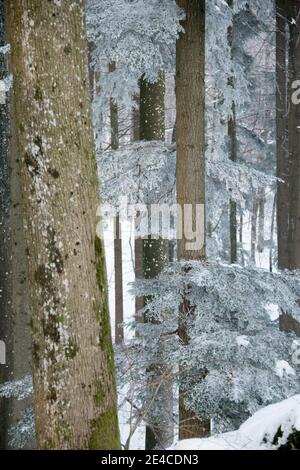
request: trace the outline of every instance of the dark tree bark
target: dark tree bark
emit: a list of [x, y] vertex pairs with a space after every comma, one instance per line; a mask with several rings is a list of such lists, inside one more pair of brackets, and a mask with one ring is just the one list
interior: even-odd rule
[[[161, 448], [165, 448], [171, 444], [173, 439], [173, 424], [172, 420], [173, 412], [172, 382], [169, 378], [170, 374], [169, 368], [164, 364], [154, 364], [151, 368], [151, 375], [153, 375], [153, 383], [149, 383], [149, 392], [150, 398], [159, 385], [159, 393], [157, 393], [153, 402], [153, 410], [150, 410], [147, 417], [148, 425], [146, 428], [146, 449]], [[162, 72], [159, 80], [153, 84], [142, 78], [140, 82], [140, 139], [149, 141], [154, 140], [165, 140], [165, 80], [164, 75]], [[169, 241], [161, 238], [154, 238], [150, 235], [149, 238], [142, 241], [142, 255], [143, 277], [146, 279], [153, 279], [159, 275], [169, 260]], [[157, 409], [161, 409], [159, 414]], [[146, 298], [143, 302], [147, 302]]]
[[[277, 202], [278, 252], [278, 265], [280, 269], [293, 269], [300, 268], [300, 106], [292, 102], [292, 96], [294, 92], [293, 82], [300, 79], [300, 44], [299, 40], [300, 30], [300, 2], [296, 0], [277, 0], [277, 42], [276, 51], [277, 95], [276, 103], [277, 109], [277, 176], [282, 179], [285, 183], [278, 183]], [[280, 328], [285, 331], [294, 331], [299, 335], [299, 326], [287, 312], [280, 317]]]
[[[232, 198], [230, 201], [229, 213], [230, 221], [230, 262], [233, 264], [237, 262], [237, 204]], [[229, 157], [231, 161], [236, 162], [237, 160], [237, 144], [236, 121], [236, 108], [235, 101], [232, 101], [232, 113], [228, 120], [228, 130], [229, 152]], [[231, 54], [231, 59], [233, 62], [234, 56], [234, 35], [233, 24], [228, 29], [228, 43], [230, 48]], [[235, 86], [233, 75], [229, 79], [229, 85], [233, 90]], [[233, 0], [227, 0], [228, 6], [232, 9], [234, 4]]]
[[[292, 103], [292, 95], [295, 91], [292, 87], [293, 81], [298, 80], [300, 75], [300, 46], [299, 42], [300, 26], [300, 19], [299, 15], [300, 7], [299, 1], [277, 0], [277, 54], [276, 58], [277, 88], [277, 174], [285, 183], [278, 183], [277, 212], [278, 236], [278, 263], [280, 268], [294, 269], [300, 267], [300, 200], [299, 182], [300, 174], [300, 132], [298, 128], [300, 124], [300, 106]], [[295, 23], [290, 20], [294, 19]]]
[[[122, 325], [124, 321], [123, 300], [123, 276], [122, 253], [122, 240], [121, 225], [118, 213], [115, 220], [115, 225], [114, 230], [115, 234], [114, 241], [114, 257], [115, 279], [115, 343], [118, 344], [122, 343], [124, 338], [124, 330]], [[111, 136], [111, 148], [116, 151], [119, 147], [119, 122], [118, 105], [111, 98], [110, 103], [110, 114]], [[113, 63], [109, 65], [109, 71], [112, 72], [115, 70], [115, 64]]]
[[[197, 205], [205, 206], [205, 141], [204, 132], [205, 122], [204, 118], [205, 102], [205, 0], [178, 0], [178, 5], [186, 10], [186, 18], [183, 24], [185, 33], [181, 33], [177, 41], [176, 56], [176, 108], [177, 112], [176, 125], [177, 165], [176, 173], [177, 195], [177, 201], [182, 209], [186, 203], [192, 206], [192, 217], [193, 227], [200, 223], [202, 233], [205, 234], [205, 216], [201, 217], [196, 221], [196, 209]], [[181, 439], [205, 436], [209, 433], [209, 423], [199, 420], [194, 413], [186, 409], [184, 401], [184, 393], [180, 389], [179, 406], [179, 438]], [[178, 240], [178, 258], [189, 260], [205, 260], [205, 243], [196, 249], [189, 249], [186, 244], [190, 242], [184, 233], [182, 238]], [[181, 341], [185, 344], [189, 341], [186, 329], [186, 316], [191, 311], [184, 298], [179, 328]]]

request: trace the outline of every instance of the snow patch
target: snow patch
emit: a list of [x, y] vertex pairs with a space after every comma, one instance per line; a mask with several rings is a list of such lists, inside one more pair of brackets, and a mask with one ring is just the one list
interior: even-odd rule
[[289, 435], [296, 430], [300, 432], [300, 395], [296, 395], [285, 400], [275, 404], [270, 405], [258, 411], [242, 425], [238, 430], [203, 439], [191, 439], [179, 441], [169, 449], [172, 450], [269, 450], [275, 450], [286, 443]]
[[238, 336], [236, 337], [236, 341], [238, 345], [238, 346], [242, 346], [247, 347], [250, 343], [250, 341], [246, 338], [249, 338], [245, 335], [240, 335], [242, 336]]
[[295, 370], [293, 369], [287, 361], [283, 360], [279, 360], [276, 362], [275, 371], [277, 376], [278, 374], [278, 377], [283, 378], [284, 374], [291, 375], [295, 376], [296, 374]]

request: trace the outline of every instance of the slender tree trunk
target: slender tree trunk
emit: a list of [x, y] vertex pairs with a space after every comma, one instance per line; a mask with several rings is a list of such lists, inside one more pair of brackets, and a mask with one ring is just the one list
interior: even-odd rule
[[[237, 262], [237, 205], [235, 200], [231, 199], [230, 202], [230, 262], [233, 264]], [[232, 115], [229, 119], [228, 124], [228, 134], [230, 146], [230, 159], [235, 162], [237, 161], [237, 151], [236, 128], [236, 119], [235, 102], [232, 105]]]
[[274, 235], [275, 219], [277, 200], [277, 194], [275, 194], [274, 197], [272, 210], [271, 221], [270, 238], [270, 242], [269, 261], [269, 271], [272, 272], [273, 270], [273, 253]]
[[123, 277], [122, 254], [122, 237], [121, 224], [120, 219], [118, 214], [115, 220], [115, 229], [114, 250], [115, 272], [115, 344], [121, 344], [124, 339], [124, 331], [123, 324], [124, 320], [123, 305]]
[[262, 253], [264, 250], [264, 237], [265, 217], [265, 192], [263, 187], [259, 192], [258, 207], [258, 239], [257, 246], [258, 252]]
[[[134, 253], [135, 265], [134, 263], [135, 271], [135, 278], [140, 280], [143, 276], [143, 243], [141, 238], [136, 236], [138, 232], [138, 222], [135, 228]], [[134, 96], [135, 106], [132, 112], [132, 142], [140, 140], [140, 98], [139, 94]], [[142, 316], [137, 313], [141, 311], [144, 305], [143, 297], [135, 297], [135, 318], [137, 322], [142, 322], [143, 320]], [[138, 220], [138, 213], [137, 218]]]
[[[30, 349], [31, 337], [27, 293], [27, 264], [24, 241], [20, 188], [19, 164], [13, 136], [15, 132], [13, 127], [14, 121], [12, 114], [12, 98], [11, 93], [1, 94], [0, 117], [0, 313], [0, 340], [4, 340], [6, 345], [6, 365], [0, 365], [0, 382], [17, 380], [31, 373], [31, 353]], [[13, 426], [17, 424], [26, 408], [31, 405], [32, 399], [19, 400], [4, 398], [0, 400], [0, 448], [4, 449], [18, 446], [15, 438], [12, 444]], [[7, 20], [5, 2], [0, 1], [0, 45], [5, 46], [7, 34]], [[0, 80], [9, 74], [8, 55], [0, 54]], [[34, 440], [29, 438], [22, 446], [26, 448], [33, 448]]]
[[240, 208], [240, 214], [239, 233], [239, 243], [240, 249], [241, 265], [244, 266], [245, 264], [244, 254], [243, 239], [243, 214], [241, 206]]
[[[177, 42], [176, 79], [176, 105], [177, 113], [176, 128], [177, 162], [176, 178], [177, 184], [177, 201], [181, 208], [186, 204], [190, 204], [192, 209], [192, 225], [201, 224], [200, 228], [202, 235], [205, 234], [205, 216], [196, 217], [196, 207], [205, 207], [205, 149], [204, 130], [205, 124], [204, 120], [205, 100], [205, 0], [178, 0], [178, 5], [186, 10], [186, 18], [183, 24], [185, 33], [181, 33]], [[186, 409], [184, 401], [184, 393], [180, 389], [179, 406], [179, 438], [183, 439], [204, 436], [209, 433], [209, 423], [199, 420], [193, 413]], [[189, 260], [205, 260], [205, 243], [192, 249], [187, 245], [190, 241], [183, 230], [183, 236], [178, 241], [178, 258]], [[189, 305], [185, 311], [186, 303], [183, 299], [183, 305], [179, 327], [181, 340], [184, 344], [188, 342], [186, 327], [186, 316], [190, 310]]]
[[251, 252], [250, 256], [251, 262], [254, 266], [256, 263], [256, 257], [257, 237], [257, 226], [258, 206], [258, 199], [256, 195], [253, 198], [252, 212], [251, 217]]
[[[151, 365], [151, 372], [154, 377], [153, 383], [149, 385], [150, 396], [157, 389], [157, 385], [161, 383], [160, 390], [155, 399], [153, 404], [153, 408], [148, 415], [148, 425], [146, 428], [146, 449], [152, 449], [156, 447], [165, 448], [171, 444], [173, 439], [173, 428], [172, 415], [173, 417], [172, 381], [166, 378], [170, 375], [169, 369], [164, 363]], [[149, 141], [154, 140], [165, 140], [165, 78], [162, 72], [159, 80], [153, 84], [142, 78], [140, 82], [140, 139]], [[146, 279], [153, 279], [159, 275], [169, 260], [169, 241], [161, 238], [154, 238], [150, 235], [149, 238], [142, 241], [142, 254], [143, 276]]]
[[98, 185], [90, 105], [87, 44], [85, 34], [84, 2], [80, 0], [62, 0], [58, 2], [27, 0], [10, 1], [8, 3], [10, 40], [12, 48], [12, 68], [14, 80], [14, 96], [18, 151], [21, 162], [21, 184], [29, 270], [29, 294], [32, 319], [33, 353], [33, 373], [35, 396], [35, 417], [37, 444], [40, 449], [116, 449], [120, 448], [113, 352], [108, 307], [105, 263], [102, 242], [96, 234], [96, 212], [98, 205]]
[[[300, 131], [300, 106], [292, 102], [292, 95], [295, 91], [292, 86], [294, 81], [299, 80], [300, 74], [300, 44], [299, 40], [300, 30], [300, 5], [298, 0], [277, 0], [277, 55], [276, 59], [277, 87], [277, 174], [284, 182], [278, 184], [277, 206], [278, 244], [278, 266], [282, 269], [300, 269]], [[285, 311], [280, 318], [280, 328], [285, 331], [294, 331], [299, 337], [300, 333], [300, 324], [293, 319], [289, 313]]]
[[[230, 263], [235, 264], [237, 261], [237, 206], [236, 202], [232, 199], [230, 199], [230, 206], [229, 210], [230, 214]], [[236, 123], [236, 107], [235, 102], [233, 99], [231, 108], [232, 113], [228, 120], [228, 130], [229, 152], [229, 157], [231, 161], [236, 162], [237, 160], [237, 146]], [[231, 56], [231, 60], [233, 63], [234, 56], [233, 52], [234, 38], [233, 23], [228, 29], [228, 43], [230, 48]], [[234, 80], [234, 76], [229, 77], [229, 85], [234, 91], [235, 85]], [[227, 0], [228, 6], [233, 9], [233, 0]]]
[[[123, 300], [123, 277], [122, 254], [122, 236], [120, 219], [118, 213], [115, 220], [114, 237], [114, 247], [115, 281], [115, 343], [119, 344], [123, 342], [124, 336], [123, 321], [124, 323]], [[119, 130], [118, 105], [111, 98], [110, 103], [110, 114], [111, 136], [111, 148], [116, 151], [119, 147]], [[115, 64], [113, 63], [109, 65], [109, 72], [113, 72], [115, 69]]]

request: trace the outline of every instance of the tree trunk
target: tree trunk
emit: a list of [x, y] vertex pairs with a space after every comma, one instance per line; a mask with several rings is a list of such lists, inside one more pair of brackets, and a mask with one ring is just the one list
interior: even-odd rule
[[[149, 396], [157, 389], [157, 385], [161, 382], [160, 389], [153, 402], [153, 406], [147, 417], [148, 424], [146, 428], [146, 449], [152, 449], [156, 447], [165, 448], [172, 444], [173, 438], [173, 425], [172, 418], [173, 414], [172, 383], [170, 380], [165, 378], [170, 375], [169, 368], [164, 364], [153, 364], [151, 367], [151, 372], [154, 377], [152, 384], [149, 384]], [[140, 139], [149, 141], [154, 140], [165, 140], [165, 78], [162, 72], [159, 80], [153, 84], [142, 78], [140, 82]], [[169, 245], [168, 241], [160, 238], [155, 239], [151, 234], [148, 239], [142, 240], [142, 255], [143, 277], [146, 279], [153, 279], [159, 275], [169, 260]], [[148, 300], [144, 298], [144, 303]]]
[[10, 1], [8, 3], [10, 40], [12, 48], [12, 68], [14, 79], [14, 96], [18, 151], [21, 162], [21, 184], [29, 270], [29, 295], [32, 320], [33, 354], [33, 374], [35, 397], [35, 416], [37, 444], [40, 449], [116, 449], [120, 448], [113, 354], [109, 319], [105, 265], [102, 241], [96, 234], [96, 212], [98, 205], [98, 186], [90, 105], [87, 44], [85, 34], [84, 2], [80, 0], [62, 0], [58, 2], [28, 0]]
[[245, 264], [244, 254], [243, 239], [243, 210], [241, 206], [240, 208], [240, 212], [239, 229], [239, 241], [240, 251], [241, 265], [244, 266]]
[[272, 272], [273, 272], [273, 253], [274, 235], [275, 219], [277, 200], [277, 194], [275, 194], [274, 197], [272, 209], [271, 219], [270, 236], [270, 240], [269, 259], [269, 271]]
[[[138, 232], [138, 222], [135, 228], [134, 253], [134, 259], [135, 279], [141, 279], [143, 276], [143, 255], [142, 253], [143, 243], [141, 238], [136, 236]], [[139, 94], [134, 96], [135, 106], [132, 111], [132, 136], [131, 140], [134, 142], [140, 140], [140, 98]], [[143, 309], [144, 305], [143, 297], [135, 297], [135, 320], [139, 323], [143, 321], [142, 317], [138, 312]], [[137, 218], [138, 220], [138, 213]]]
[[[278, 265], [280, 269], [300, 269], [300, 129], [300, 106], [292, 102], [292, 95], [295, 91], [292, 86], [294, 81], [299, 80], [300, 74], [300, 45], [299, 41], [300, 29], [299, 0], [277, 0], [277, 44], [276, 48], [277, 98], [277, 176], [285, 182], [278, 184], [277, 204], [278, 246]], [[299, 324], [286, 312], [280, 318], [280, 328], [285, 331], [294, 331], [298, 336], [300, 333]]]
[[[176, 177], [177, 185], [177, 202], [183, 210], [185, 204], [190, 204], [192, 211], [192, 222], [193, 228], [200, 224], [200, 231], [203, 237], [205, 233], [205, 219], [204, 214], [197, 219], [196, 214], [197, 205], [203, 209], [205, 204], [205, 141], [204, 137], [205, 83], [205, 0], [177, 0], [178, 5], [186, 10], [186, 19], [182, 22], [185, 33], [181, 33], [177, 42], [176, 52], [177, 56], [176, 63], [176, 108], [177, 112], [176, 127], [177, 161]], [[186, 409], [182, 390], [180, 390], [179, 405], [179, 439], [207, 436], [209, 430], [209, 423], [200, 420], [192, 413]], [[182, 238], [178, 240], [178, 258], [189, 260], [205, 260], [205, 241], [192, 249], [187, 245], [190, 241], [183, 230]], [[184, 344], [188, 341], [185, 325], [185, 309], [183, 308], [179, 327], [181, 340]]]
[[[229, 209], [230, 215], [230, 263], [235, 264], [237, 261], [237, 206], [236, 202], [232, 199], [230, 199], [230, 205]], [[236, 121], [236, 107], [235, 102], [233, 99], [231, 109], [232, 113], [228, 120], [228, 130], [229, 152], [229, 157], [231, 161], [236, 162], [237, 160], [237, 144]], [[234, 37], [233, 24], [228, 29], [228, 44], [230, 49], [231, 57], [232, 62], [234, 58], [233, 51], [234, 41]], [[234, 90], [235, 85], [234, 82], [234, 76], [229, 77], [229, 86]], [[228, 6], [233, 9], [233, 0], [227, 0]]]
[[[11, 93], [1, 95], [0, 116], [0, 313], [0, 340], [4, 340], [6, 347], [6, 365], [0, 365], [0, 382], [17, 380], [31, 373], [31, 354], [30, 347], [31, 339], [27, 292], [27, 264], [24, 241], [20, 191], [19, 162], [15, 146], [12, 110], [12, 98]], [[10, 398], [1, 398], [0, 403], [0, 448], [4, 449], [17, 447], [30, 448], [34, 447], [34, 440], [30, 438], [20, 444], [14, 438], [12, 442], [12, 429], [20, 420], [25, 409], [32, 404], [32, 399], [18, 400]], [[0, 5], [0, 36], [1, 46], [5, 45], [7, 33], [7, 19], [5, 5], [1, 0]], [[0, 80], [9, 74], [8, 57], [1, 53], [0, 58]]]
[[251, 249], [250, 258], [251, 262], [255, 267], [256, 261], [256, 256], [257, 236], [257, 226], [258, 206], [258, 199], [256, 195], [253, 196], [253, 201], [251, 217]]
[[[122, 239], [121, 224], [119, 216], [118, 214], [115, 219], [114, 236], [114, 251], [115, 285], [115, 343], [119, 344], [123, 342], [124, 336], [123, 321], [124, 323], [123, 300], [123, 278], [122, 255]], [[118, 105], [111, 98], [110, 103], [110, 115], [111, 137], [111, 148], [116, 151], [119, 147], [119, 130]], [[113, 72], [115, 69], [115, 64], [113, 63], [109, 65], [109, 72]]]
[[257, 248], [259, 253], [263, 253], [264, 249], [264, 237], [265, 217], [265, 192], [263, 187], [259, 192], [258, 209], [259, 210], [258, 217], [258, 237]]

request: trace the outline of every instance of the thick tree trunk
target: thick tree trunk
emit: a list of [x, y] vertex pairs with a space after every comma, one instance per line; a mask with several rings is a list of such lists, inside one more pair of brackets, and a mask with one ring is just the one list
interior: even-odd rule
[[289, 247], [288, 243], [289, 223], [289, 187], [290, 161], [288, 149], [288, 113], [289, 115], [288, 89], [289, 83], [287, 61], [288, 45], [289, 38], [288, 31], [287, 8], [287, 0], [277, 0], [276, 23], [277, 28], [276, 37], [276, 97], [276, 109], [277, 115], [276, 119], [277, 133], [277, 176], [283, 179], [284, 183], [279, 182], [277, 190], [277, 210], [278, 242], [278, 266], [283, 269], [289, 267]]
[[[172, 418], [173, 414], [172, 383], [169, 378], [170, 374], [169, 368], [164, 364], [154, 364], [151, 368], [151, 373], [154, 375], [153, 384], [149, 384], [149, 396], [157, 389], [157, 385], [161, 383], [159, 391], [154, 400], [152, 409], [148, 414], [147, 418], [148, 424], [146, 428], [146, 449], [152, 449], [156, 447], [165, 448], [171, 444], [173, 439], [173, 425]], [[140, 139], [149, 141], [154, 140], [165, 140], [165, 78], [163, 72], [158, 81], [153, 84], [142, 78], [140, 82]], [[143, 277], [146, 279], [153, 279], [159, 275], [169, 260], [169, 241], [159, 238], [155, 239], [151, 235], [148, 239], [142, 241], [142, 255]]]
[[19, 157], [21, 162], [21, 177], [23, 206], [29, 269], [29, 289], [33, 342], [33, 373], [35, 396], [35, 416], [37, 443], [40, 449], [118, 449], [120, 445], [118, 425], [113, 353], [108, 308], [106, 275], [102, 241], [96, 236], [96, 213], [98, 205], [98, 186], [90, 106], [87, 45], [85, 35], [84, 1], [78, 0], [62, 0], [58, 2], [27, 0], [9, 0], [9, 24], [14, 84], [15, 114]]
[[[13, 117], [11, 112], [12, 104], [11, 93], [3, 93], [1, 97], [0, 114], [0, 340], [4, 341], [6, 346], [6, 365], [0, 365], [0, 382], [17, 380], [31, 373], [31, 353], [30, 349], [31, 337], [27, 293], [27, 264], [24, 241], [21, 203], [19, 169], [19, 161], [15, 147], [13, 123]], [[17, 424], [26, 408], [32, 404], [32, 398], [19, 401], [14, 399], [2, 398], [0, 402], [0, 449], [19, 446], [15, 438], [11, 443], [13, 425]], [[7, 35], [5, 31], [7, 27], [5, 3], [0, 1], [0, 45], [5, 46]], [[9, 74], [8, 55], [0, 54], [0, 80]], [[29, 438], [26, 442], [21, 443], [24, 448], [34, 447], [34, 440]]]
[[[123, 277], [122, 254], [122, 239], [121, 224], [119, 216], [117, 214], [115, 221], [114, 234], [115, 232], [114, 241], [114, 257], [115, 279], [115, 343], [119, 344], [123, 342], [124, 336], [123, 321], [124, 323], [123, 300]], [[119, 124], [118, 105], [111, 98], [110, 103], [110, 114], [111, 136], [111, 148], [116, 151], [119, 147]], [[113, 63], [109, 65], [109, 72], [113, 72], [115, 69], [115, 64]]]
[[[300, 45], [299, 41], [300, 29], [300, 5], [298, 0], [277, 0], [277, 38], [276, 55], [277, 91], [277, 174], [284, 182], [278, 184], [277, 204], [278, 246], [278, 266], [282, 269], [300, 269], [300, 131], [300, 106], [292, 102], [292, 95], [295, 91], [292, 86], [294, 81], [299, 80], [300, 74]], [[298, 336], [300, 332], [300, 327], [287, 312], [280, 317], [280, 328], [285, 331], [294, 331]]]
[[[204, 214], [197, 219], [196, 214], [196, 206], [204, 208], [205, 204], [205, 147], [204, 130], [205, 124], [204, 120], [205, 100], [205, 0], [177, 0], [178, 5], [186, 10], [186, 20], [182, 23], [186, 33], [181, 33], [177, 42], [176, 79], [176, 103], [177, 115], [176, 124], [177, 166], [176, 174], [177, 186], [177, 202], [183, 210], [185, 204], [190, 204], [192, 209], [192, 221], [193, 227], [200, 224], [200, 232], [205, 235], [205, 219]], [[201, 421], [185, 407], [183, 394], [180, 389], [179, 408], [179, 439], [198, 437], [207, 435], [209, 431], [209, 423]], [[183, 230], [183, 236], [178, 241], [178, 258], [190, 260], [205, 260], [205, 243], [192, 249], [187, 245], [190, 241]], [[183, 307], [180, 325], [180, 334], [183, 344], [188, 341], [185, 325], [185, 310]]]

